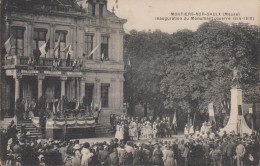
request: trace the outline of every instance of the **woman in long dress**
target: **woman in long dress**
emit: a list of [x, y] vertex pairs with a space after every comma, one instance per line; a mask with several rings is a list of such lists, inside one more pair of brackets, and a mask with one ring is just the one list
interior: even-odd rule
[[116, 138], [119, 140], [123, 140], [124, 138], [124, 128], [123, 121], [120, 123], [119, 121], [116, 128], [116, 132], [115, 137]]
[[163, 156], [164, 160], [164, 166], [175, 166], [175, 162], [174, 153], [171, 149], [171, 148], [169, 145], [166, 147], [165, 156]]
[[82, 156], [80, 151], [80, 147], [81, 148], [79, 144], [76, 144], [74, 147], [74, 155], [72, 161], [72, 166], [80, 166], [81, 164], [81, 156]]
[[83, 149], [81, 151], [82, 155], [81, 162], [81, 166], [88, 166], [88, 162], [89, 160], [93, 155], [94, 154], [90, 152], [89, 147], [90, 147], [89, 143], [85, 143]]
[[129, 135], [132, 141], [134, 138], [135, 136], [136, 138], [137, 134], [137, 125], [135, 121], [133, 120], [129, 125]]

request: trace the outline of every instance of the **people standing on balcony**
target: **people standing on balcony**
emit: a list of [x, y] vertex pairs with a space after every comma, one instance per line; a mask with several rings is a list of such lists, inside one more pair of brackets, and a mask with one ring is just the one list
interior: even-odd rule
[[34, 63], [35, 65], [39, 65], [39, 60], [41, 53], [42, 52], [38, 49], [37, 49], [33, 51]]
[[28, 64], [29, 66], [33, 66], [34, 64], [34, 60], [33, 56], [30, 56], [28, 60]]

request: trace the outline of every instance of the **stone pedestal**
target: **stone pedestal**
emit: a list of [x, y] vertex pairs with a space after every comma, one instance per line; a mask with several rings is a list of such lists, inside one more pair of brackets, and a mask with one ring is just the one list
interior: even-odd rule
[[242, 89], [234, 88], [232, 88], [231, 91], [231, 105], [230, 116], [229, 120], [227, 124], [224, 128], [220, 130], [220, 135], [221, 133], [222, 135], [225, 130], [228, 134], [229, 133], [233, 131], [237, 134], [240, 133], [244, 133], [251, 134], [252, 132], [252, 131], [247, 125], [244, 118], [243, 113], [243, 109], [242, 112], [242, 116], [239, 116], [238, 113], [238, 107], [240, 104], [242, 108]]

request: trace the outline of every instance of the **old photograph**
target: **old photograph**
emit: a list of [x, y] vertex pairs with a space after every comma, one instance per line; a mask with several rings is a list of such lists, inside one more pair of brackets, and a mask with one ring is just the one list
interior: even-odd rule
[[1, 61], [0, 90], [0, 165], [7, 166], [260, 166], [260, 72], [260, 0], [105, 0], [0, 0]]

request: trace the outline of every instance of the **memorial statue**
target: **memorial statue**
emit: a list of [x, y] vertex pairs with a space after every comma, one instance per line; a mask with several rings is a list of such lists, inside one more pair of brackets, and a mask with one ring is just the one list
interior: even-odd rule
[[241, 79], [242, 75], [241, 77], [241, 73], [239, 69], [236, 68], [238, 67], [235, 67], [232, 69], [228, 67], [229, 69], [233, 71], [232, 86], [235, 87], [239, 88], [240, 87]]

